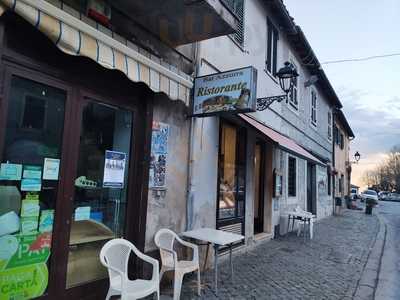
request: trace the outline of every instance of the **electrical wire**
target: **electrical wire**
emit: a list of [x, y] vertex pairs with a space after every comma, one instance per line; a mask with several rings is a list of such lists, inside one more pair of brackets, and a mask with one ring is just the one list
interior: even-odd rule
[[325, 65], [329, 64], [333, 64], [349, 62], [358, 62], [371, 60], [383, 58], [398, 56], [400, 56], [400, 53], [391, 53], [393, 54], [377, 55], [368, 57], [360, 58], [349, 59], [335, 60], [323, 62], [321, 64]]

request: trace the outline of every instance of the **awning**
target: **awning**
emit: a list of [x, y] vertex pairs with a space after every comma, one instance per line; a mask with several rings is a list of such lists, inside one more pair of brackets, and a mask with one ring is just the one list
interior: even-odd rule
[[262, 133], [274, 142], [278, 144], [280, 148], [288, 152], [290, 152], [307, 160], [324, 166], [326, 165], [302, 147], [291, 139], [285, 136], [270, 128], [256, 120], [244, 114], [239, 114], [240, 118], [241, 118], [247, 123]]
[[[13, 11], [22, 17], [46, 35], [49, 39], [53, 41], [60, 50], [71, 55], [84, 56], [92, 59], [103, 66], [109, 69], [115, 69], [123, 72], [131, 80], [135, 82], [142, 82], [146, 84], [155, 92], [162, 92], [168, 95], [173, 100], [179, 99], [184, 101], [188, 106], [189, 102], [190, 90], [193, 85], [190, 76], [178, 71], [176, 68], [161, 62], [160, 58], [150, 55], [146, 56], [138, 52], [138, 47], [120, 36], [116, 35], [117, 40], [112, 32], [109, 35], [97, 29], [98, 25], [94, 22], [87, 23], [65, 11], [43, 0], [0, 0], [0, 15], [9, 9]], [[81, 16], [76, 10], [74, 15]]]

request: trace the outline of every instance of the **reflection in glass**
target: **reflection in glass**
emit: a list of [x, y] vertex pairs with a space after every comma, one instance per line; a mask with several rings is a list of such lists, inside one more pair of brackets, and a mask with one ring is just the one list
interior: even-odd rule
[[[51, 160], [58, 171], [61, 156], [66, 92], [61, 90], [18, 77], [13, 77], [11, 83], [3, 153], [0, 169], [0, 277], [8, 280], [0, 280], [1, 295], [8, 299], [19, 299], [36, 298], [46, 292], [48, 283], [48, 272], [51, 250], [51, 243], [58, 187], [58, 173], [54, 172], [50, 181], [46, 169], [46, 161]], [[30, 287], [27, 282], [35, 283], [35, 288]]]
[[220, 142], [219, 165], [219, 213], [218, 218], [221, 219], [240, 217], [244, 216], [245, 183], [246, 142], [245, 133], [242, 129], [226, 123], [223, 123], [221, 129]]
[[[124, 237], [124, 231], [129, 158], [131, 141], [132, 121], [133, 117], [131, 112], [106, 105], [99, 104], [94, 102], [89, 102], [84, 109], [82, 118], [77, 175], [75, 179], [75, 186], [74, 209], [72, 219], [70, 239], [70, 248], [68, 261], [67, 288], [107, 277], [106, 269], [101, 265], [98, 257], [101, 248], [107, 240], [117, 237]], [[112, 178], [122, 177], [122, 188], [114, 188], [104, 187], [104, 179], [111, 177], [103, 172], [115, 172]], [[107, 163], [105, 163], [107, 153]]]

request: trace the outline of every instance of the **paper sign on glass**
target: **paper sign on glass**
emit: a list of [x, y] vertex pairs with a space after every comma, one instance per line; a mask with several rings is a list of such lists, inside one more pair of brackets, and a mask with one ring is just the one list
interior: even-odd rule
[[23, 178], [30, 179], [41, 179], [42, 173], [42, 168], [39, 166], [31, 166], [28, 165], [24, 166], [23, 174]]
[[21, 191], [41, 191], [41, 179], [27, 179], [23, 178], [21, 182]]
[[43, 175], [43, 180], [58, 180], [59, 174], [60, 160], [58, 159], [49, 158], [45, 158], [44, 162]]
[[0, 167], [0, 180], [21, 180], [22, 174], [22, 165], [20, 164], [16, 164], [2, 163]]
[[111, 151], [106, 150], [105, 157], [104, 175], [103, 180], [103, 187], [116, 188], [122, 189], [124, 185], [124, 180], [126, 161], [126, 154], [121, 152]]
[[75, 209], [75, 213], [74, 220], [76, 221], [89, 220], [90, 218], [91, 207], [89, 206], [85, 206], [87, 207], [79, 207]]
[[21, 217], [38, 217], [40, 212], [39, 200], [23, 200], [22, 202], [21, 213]]
[[54, 217], [54, 210], [43, 210], [41, 213], [39, 225], [39, 232], [43, 233], [44, 232], [49, 232], [51, 233], [53, 229]]

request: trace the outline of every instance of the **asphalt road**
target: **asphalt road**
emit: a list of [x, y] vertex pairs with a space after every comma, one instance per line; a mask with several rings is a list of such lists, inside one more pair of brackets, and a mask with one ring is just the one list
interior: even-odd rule
[[379, 213], [383, 218], [387, 226], [387, 232], [386, 241], [384, 249], [378, 285], [375, 295], [375, 299], [382, 300], [400, 299], [400, 202], [388, 202], [380, 201], [379, 207], [377, 209]]

